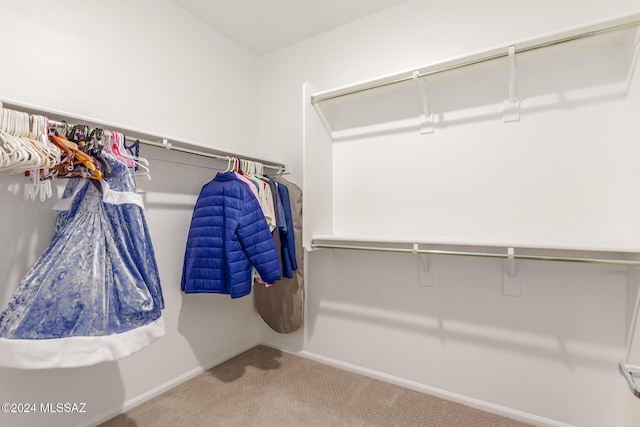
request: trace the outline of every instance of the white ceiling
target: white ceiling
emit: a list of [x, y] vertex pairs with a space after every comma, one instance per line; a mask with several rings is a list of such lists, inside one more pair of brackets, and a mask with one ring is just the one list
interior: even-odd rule
[[271, 52], [377, 12], [407, 0], [208, 0], [171, 0], [178, 6], [257, 55], [261, 55]]

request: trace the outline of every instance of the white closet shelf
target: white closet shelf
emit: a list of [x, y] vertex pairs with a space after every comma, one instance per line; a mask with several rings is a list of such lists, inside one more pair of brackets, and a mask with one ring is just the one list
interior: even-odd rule
[[[599, 46], [603, 43], [594, 36], [640, 27], [640, 13], [634, 13], [567, 29], [509, 43], [492, 48], [445, 60], [355, 83], [311, 94], [311, 103], [316, 104], [333, 99], [412, 80], [415, 72], [419, 72], [416, 77], [424, 77], [454, 70], [502, 58], [508, 57], [508, 50], [512, 45], [515, 49], [515, 54], [527, 52], [582, 39], [588, 39], [593, 40], [594, 46]], [[632, 45], [635, 37], [635, 32], [629, 32], [611, 39], [607, 43], [623, 44]]]
[[[469, 118], [488, 118], [502, 115], [503, 121], [519, 121], [521, 115], [529, 115], [541, 109], [571, 109], [569, 102], [583, 103], [589, 99], [598, 99], [594, 92], [585, 100], [585, 92], [596, 87], [612, 96], [627, 96], [640, 44], [637, 36], [640, 23], [640, 12], [518, 41], [409, 69], [336, 88], [309, 94], [309, 104], [313, 106], [325, 129], [334, 142], [363, 138], [368, 136], [420, 129], [420, 134], [430, 134], [458, 123], [466, 123]], [[473, 103], [459, 92], [469, 91], [476, 94]]]
[[471, 256], [495, 258], [509, 258], [508, 248], [512, 248], [514, 252], [513, 258], [546, 261], [559, 261], [630, 266], [640, 266], [640, 247], [622, 246], [595, 246], [591, 247], [572, 245], [549, 245], [545, 244], [537, 245], [528, 243], [463, 241], [455, 239], [440, 238], [436, 239], [413, 239], [385, 237], [362, 237], [339, 235], [317, 235], [312, 237], [310, 249], [340, 249], [372, 251], [409, 253], [458, 256]]
[[279, 170], [283, 173], [288, 173], [285, 163], [244, 155], [239, 153], [221, 149], [184, 139], [162, 135], [101, 120], [37, 106], [8, 99], [0, 99], [0, 107], [17, 110], [31, 114], [47, 116], [50, 120], [65, 121], [69, 123], [79, 123], [123, 133], [129, 138], [137, 138], [143, 144], [196, 155], [220, 159], [228, 157], [240, 158], [261, 163], [266, 167]]

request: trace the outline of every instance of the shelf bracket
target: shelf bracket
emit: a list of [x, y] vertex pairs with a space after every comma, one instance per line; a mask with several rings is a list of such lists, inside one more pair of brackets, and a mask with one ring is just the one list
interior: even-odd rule
[[420, 134], [429, 134], [434, 132], [434, 122], [433, 113], [430, 111], [428, 97], [428, 87], [427, 83], [424, 79], [419, 77], [419, 71], [414, 71], [412, 78], [417, 82], [419, 90], [423, 108], [424, 115], [422, 117]]
[[632, 392], [636, 397], [640, 398], [640, 388], [635, 382], [634, 378], [640, 378], [640, 366], [631, 365], [621, 362], [619, 366], [620, 373], [625, 377]]
[[503, 270], [503, 292], [505, 296], [520, 296], [521, 294], [520, 280], [516, 273], [515, 258], [514, 248], [508, 248], [507, 257], [504, 261]]
[[624, 93], [629, 93], [630, 89], [634, 76], [640, 54], [640, 29], [636, 30], [635, 38], [633, 46], [633, 53], [631, 57], [630, 65], [627, 73], [626, 86], [626, 92]]
[[319, 103], [312, 103], [313, 106], [320, 119], [322, 124], [329, 135], [333, 140], [334, 136], [333, 130], [323, 111], [318, 104]]
[[433, 275], [430, 266], [430, 256], [426, 254], [419, 253], [419, 244], [414, 243], [412, 249], [412, 253], [417, 254], [419, 263], [419, 282], [420, 286], [433, 287]]
[[516, 98], [515, 89], [515, 46], [509, 46], [508, 50], [509, 72], [509, 76], [508, 99], [503, 100], [503, 122], [511, 122], [520, 120], [520, 100]]

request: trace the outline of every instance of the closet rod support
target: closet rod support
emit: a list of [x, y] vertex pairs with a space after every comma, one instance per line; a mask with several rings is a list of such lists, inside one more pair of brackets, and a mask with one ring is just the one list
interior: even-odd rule
[[515, 89], [516, 85], [515, 81], [515, 46], [511, 45], [508, 49], [508, 59], [509, 63], [508, 70], [508, 98], [503, 101], [503, 122], [511, 122], [520, 120], [520, 100], [516, 97], [516, 93]]
[[515, 252], [514, 248], [510, 247], [507, 252], [506, 260], [504, 260], [503, 283], [503, 294], [506, 296], [521, 296], [520, 280], [517, 275], [515, 261]]
[[420, 263], [420, 267], [419, 271], [420, 275], [419, 283], [421, 286], [432, 287], [434, 286], [434, 278], [432, 269], [431, 264], [430, 255], [426, 254], [419, 254]]
[[332, 138], [333, 140], [333, 131], [323, 111], [319, 106], [318, 104], [314, 103], [312, 103], [312, 104], [318, 115], [324, 127], [327, 132]]
[[434, 132], [434, 116], [430, 109], [428, 94], [428, 87], [427, 83], [425, 79], [419, 77], [420, 72], [417, 69], [413, 74], [413, 78], [417, 83], [420, 96], [422, 102], [423, 110], [424, 116], [423, 114], [420, 133], [423, 134], [430, 134]]

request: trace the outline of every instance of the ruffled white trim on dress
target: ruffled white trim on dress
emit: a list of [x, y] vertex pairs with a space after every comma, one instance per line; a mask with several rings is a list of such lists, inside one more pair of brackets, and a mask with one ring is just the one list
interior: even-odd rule
[[[132, 204], [139, 206], [140, 208], [144, 210], [144, 206], [142, 198], [140, 195], [132, 192], [120, 192], [111, 189], [109, 184], [106, 180], [101, 180], [103, 200], [106, 203], [115, 205]], [[86, 183], [82, 183], [77, 185], [73, 192], [70, 196], [61, 199], [51, 208], [55, 211], [68, 211], [71, 207], [74, 200]], [[84, 177], [83, 180], [87, 180]]]
[[0, 366], [10, 368], [35, 369], [62, 368], [88, 366], [103, 362], [112, 361], [126, 357], [140, 350], [165, 335], [164, 318], [160, 317], [154, 322], [123, 333], [104, 336], [85, 336], [45, 339], [12, 339], [0, 338]]

